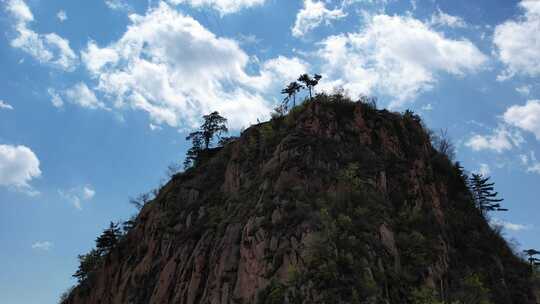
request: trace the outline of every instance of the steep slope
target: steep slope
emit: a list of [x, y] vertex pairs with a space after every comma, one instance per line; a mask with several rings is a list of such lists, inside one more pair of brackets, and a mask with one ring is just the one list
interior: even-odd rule
[[432, 148], [429, 136], [413, 113], [400, 114], [377, 110], [368, 104], [351, 102], [339, 96], [318, 96], [315, 100], [296, 108], [285, 117], [279, 117], [245, 130], [239, 138], [202, 156], [196, 167], [173, 177], [141, 211], [135, 225], [85, 282], [73, 290], [64, 303], [390, 303], [433, 303], [457, 301], [461, 303], [536, 303], [530, 288], [528, 266], [517, 258], [497, 232], [491, 229], [472, 203], [460, 168]]

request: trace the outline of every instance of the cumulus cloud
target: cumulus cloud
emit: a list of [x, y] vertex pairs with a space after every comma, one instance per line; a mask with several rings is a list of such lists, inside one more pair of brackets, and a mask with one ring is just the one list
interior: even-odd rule
[[495, 27], [493, 42], [497, 49], [497, 54], [500, 60], [506, 65], [506, 69], [502, 74], [498, 76], [498, 80], [505, 80], [517, 74], [535, 77], [540, 75], [540, 37], [538, 34], [538, 28], [540, 28], [540, 1], [529, 1], [523, 0], [519, 5], [523, 11], [523, 15], [516, 20], [509, 20]]
[[324, 2], [315, 0], [304, 0], [304, 5], [302, 9], [297, 14], [295, 23], [291, 30], [292, 30], [292, 36], [299, 37], [303, 36], [307, 33], [317, 27], [322, 23], [329, 24], [333, 20], [334, 20], [346, 17], [348, 15], [341, 9], [328, 9]]
[[370, 18], [364, 28], [358, 32], [331, 36], [322, 41], [318, 53], [323, 62], [323, 68], [325, 79], [321, 86], [327, 89], [333, 87], [342, 87], [352, 95], [371, 94], [375, 91], [388, 95], [393, 98], [391, 107], [401, 106], [414, 98], [420, 93], [431, 89], [437, 81], [437, 73], [445, 73], [458, 76], [462, 76], [470, 72], [474, 72], [482, 68], [487, 58], [471, 41], [464, 39], [457, 40], [448, 38], [442, 33], [434, 30], [427, 24], [410, 16], [399, 16], [377, 15]]
[[430, 24], [434, 26], [445, 26], [453, 28], [463, 28], [467, 27], [467, 24], [461, 17], [457, 16], [450, 15], [446, 13], [439, 9], [437, 9], [437, 10], [431, 17]]
[[28, 147], [21, 145], [16, 146], [10, 145], [0, 145], [0, 186], [12, 187], [16, 189], [24, 191], [31, 195], [38, 194], [32, 188], [29, 183], [32, 180], [41, 176], [40, 163], [35, 153]]
[[197, 8], [204, 7], [208, 7], [219, 11], [221, 15], [235, 13], [243, 9], [264, 4], [266, 0], [168, 0], [171, 4], [175, 4], [185, 3]]
[[68, 19], [67, 14], [64, 10], [60, 10], [60, 12], [59, 10], [56, 16], [57, 18], [60, 22], [63, 22]]
[[498, 153], [502, 153], [503, 151], [512, 149], [519, 146], [525, 141], [519, 132], [510, 130], [507, 126], [503, 125], [499, 125], [493, 132], [492, 134], [483, 135], [475, 134], [464, 144], [468, 147], [475, 151], [488, 150], [494, 151]]
[[514, 105], [508, 108], [503, 115], [504, 121], [510, 125], [517, 127], [523, 130], [531, 132], [535, 135], [536, 139], [540, 140], [540, 100], [529, 100], [526, 104], [522, 106], [518, 105]]
[[91, 41], [83, 52], [81, 57], [86, 67], [97, 82], [96, 89], [112, 100], [116, 109], [129, 108], [144, 111], [148, 113], [154, 125], [165, 124], [175, 127], [197, 125], [201, 115], [216, 110], [228, 118], [231, 127], [238, 128], [256, 120], [267, 116], [271, 107], [262, 95], [278, 83], [281, 85], [286, 78], [306, 69], [307, 64], [296, 58], [279, 57], [260, 63], [260, 73], [252, 76], [245, 71], [251, 59], [234, 40], [216, 36], [191, 17], [183, 15], [164, 3], [149, 10], [146, 15], [130, 15], [131, 23], [120, 39], [102, 48]]
[[0, 110], [3, 109], [8, 110], [12, 110], [15, 108], [9, 104], [2, 100], [0, 100]]
[[490, 219], [490, 223], [495, 226], [500, 226], [508, 230], [516, 232], [524, 230], [530, 230], [532, 227], [532, 225], [527, 225], [514, 223], [496, 218]]
[[77, 63], [78, 57], [69, 45], [69, 41], [61, 37], [55, 33], [43, 34], [37, 33], [32, 30], [29, 25], [34, 19], [32, 12], [23, 0], [8, 0], [6, 4], [6, 10], [14, 20], [14, 28], [16, 35], [10, 42], [12, 47], [20, 49], [42, 63], [46, 63], [64, 70], [69, 71], [74, 70]]
[[31, 246], [32, 249], [44, 251], [49, 251], [54, 245], [52, 242], [48, 241], [36, 241], [38, 242], [34, 242]]
[[63, 198], [70, 202], [77, 210], [82, 210], [82, 206], [83, 202], [91, 200], [95, 196], [96, 192], [91, 185], [85, 185], [83, 186], [76, 187], [66, 190], [58, 190], [59, 195]]
[[85, 108], [92, 109], [107, 109], [104, 103], [98, 100], [98, 99], [93, 91], [89, 89], [87, 85], [83, 82], [79, 82], [72, 87], [66, 90], [64, 93], [67, 99], [71, 102]]

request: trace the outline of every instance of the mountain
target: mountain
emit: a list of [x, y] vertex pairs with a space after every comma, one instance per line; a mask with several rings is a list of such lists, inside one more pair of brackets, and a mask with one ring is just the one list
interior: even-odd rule
[[529, 265], [515, 255], [497, 230], [490, 227], [485, 218], [473, 203], [462, 168], [432, 147], [430, 135], [417, 115], [409, 111], [402, 114], [377, 109], [373, 103], [353, 102], [340, 95], [319, 95], [283, 116], [275, 116], [269, 121], [252, 126], [222, 147], [205, 150], [196, 161], [196, 166], [174, 176], [140, 212], [129, 230], [110, 251], [91, 267], [87, 277], [63, 299], [63, 304], [108, 303], [413, 303], [481, 303], [520, 304], [537, 303], [532, 291]]

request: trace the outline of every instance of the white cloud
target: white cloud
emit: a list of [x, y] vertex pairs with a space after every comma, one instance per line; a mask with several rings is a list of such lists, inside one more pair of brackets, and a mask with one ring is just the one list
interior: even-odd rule
[[49, 88], [47, 91], [49, 95], [51, 98], [51, 102], [55, 108], [61, 108], [64, 104], [64, 102], [62, 98], [53, 88]]
[[[98, 99], [93, 91], [89, 89], [87, 85], [83, 82], [79, 82], [72, 87], [66, 90], [64, 93], [66, 97], [71, 102], [85, 108], [94, 109], [106, 109], [106, 106], [100, 101]], [[58, 105], [59, 100], [56, 100]], [[54, 105], [54, 99], [53, 102]]]
[[17, 189], [22, 190], [32, 195], [37, 194], [28, 183], [33, 179], [41, 176], [41, 171], [39, 167], [40, 163], [35, 153], [30, 148], [21, 145], [17, 146], [9, 145], [0, 145], [0, 186], [13, 187]]
[[288, 82], [296, 80], [300, 75], [308, 72], [309, 68], [309, 64], [298, 58], [290, 58], [282, 56], [277, 57], [266, 61], [262, 64], [261, 75], [256, 82], [261, 89], [269, 89], [269, 87], [275, 84], [283, 85]]
[[163, 129], [158, 125], [155, 125], [151, 123], [149, 125], [150, 130], [155, 131]]
[[11, 46], [22, 50], [40, 62], [49, 64], [67, 71], [71, 71], [75, 69], [78, 58], [74, 51], [69, 47], [69, 41], [59, 36], [55, 33], [41, 34], [35, 32], [29, 28], [29, 23], [34, 20], [33, 15], [29, 8], [23, 0], [8, 0], [6, 6], [6, 10], [15, 21], [13, 27], [16, 33], [16, 37], [11, 40]]
[[489, 165], [484, 163], [481, 163], [477, 172], [482, 175], [485, 176], [489, 176], [491, 172], [491, 169]]
[[450, 15], [446, 13], [439, 9], [431, 16], [430, 24], [434, 26], [445, 26], [453, 28], [463, 28], [467, 27], [467, 24], [461, 17], [457, 16]]
[[508, 108], [503, 115], [503, 118], [505, 122], [511, 125], [533, 133], [539, 141], [540, 139], [540, 100], [529, 100], [524, 106], [514, 105]]
[[503, 220], [496, 218], [494, 218], [490, 220], [491, 225], [500, 226], [508, 230], [516, 232], [524, 230], [528, 230], [532, 229], [532, 225], [527, 225], [514, 223]]
[[501, 125], [496, 128], [492, 134], [484, 135], [474, 134], [465, 144], [465, 145], [475, 151], [487, 150], [491, 150], [499, 153], [519, 146], [525, 141], [519, 132], [510, 130], [507, 126]]
[[304, 0], [304, 6], [297, 14], [295, 23], [291, 30], [294, 37], [299, 37], [303, 36], [307, 33], [317, 27], [324, 21], [327, 25], [331, 21], [346, 17], [348, 15], [341, 9], [328, 9], [324, 2], [316, 0]]
[[540, 174], [540, 163], [536, 158], [534, 151], [531, 151], [529, 155], [525, 154], [520, 155], [520, 159], [523, 165], [526, 167], [526, 171], [530, 173], [535, 173]]
[[0, 100], [0, 110], [3, 109], [8, 110], [12, 110], [15, 108], [9, 104], [2, 100]]
[[130, 11], [131, 9], [131, 8], [127, 2], [126, 0], [105, 0], [105, 4], [111, 9], [116, 10], [121, 10]]
[[204, 7], [208, 7], [219, 11], [221, 15], [235, 13], [243, 9], [264, 4], [266, 0], [168, 0], [170, 3], [175, 4], [185, 3], [197, 8]]
[[497, 48], [497, 53], [500, 60], [506, 65], [506, 69], [502, 74], [498, 76], [498, 80], [505, 80], [517, 74], [535, 77], [540, 75], [540, 35], [538, 35], [538, 28], [540, 28], [540, 1], [521, 1], [519, 5], [524, 11], [524, 15], [516, 20], [509, 20], [495, 27], [493, 42]]
[[530, 95], [531, 87], [530, 85], [522, 85], [524, 86], [517, 87], [515, 90], [520, 94], [526, 97]]
[[32, 244], [31, 248], [37, 250], [48, 251], [53, 248], [54, 244], [52, 242], [48, 241], [37, 241]]
[[322, 69], [325, 73], [321, 86], [327, 89], [336, 86], [341, 86], [354, 97], [363, 94], [371, 94], [375, 91], [394, 97], [390, 107], [401, 106], [423, 92], [431, 89], [437, 81], [437, 73], [442, 72], [458, 76], [462, 76], [469, 72], [474, 72], [482, 68], [487, 58], [473, 43], [466, 39], [456, 40], [445, 37], [443, 33], [435, 31], [428, 25], [418, 20], [408, 16], [399, 16], [377, 15], [370, 18], [364, 28], [358, 32], [331, 36], [320, 43], [321, 47], [318, 53], [324, 62]]
[[59, 10], [61, 11], [58, 11], [57, 15], [56, 15], [59, 21], [62, 22], [63, 22], [68, 19], [67, 14], [64, 10]]
[[96, 193], [94, 189], [93, 189], [91, 185], [81, 186], [72, 188], [67, 190], [58, 190], [59, 195], [70, 202], [77, 210], [82, 210], [82, 203], [90, 200], [94, 197]]
[[120, 39], [102, 48], [91, 41], [81, 55], [84, 64], [98, 83], [96, 88], [112, 101], [116, 109], [128, 108], [145, 111], [149, 114], [152, 124], [157, 125], [164, 123], [174, 127], [198, 125], [200, 116], [216, 110], [228, 118], [231, 127], [238, 128], [256, 120], [267, 116], [271, 108], [262, 95], [286, 78], [305, 69], [307, 65], [297, 58], [278, 57], [259, 64], [260, 73], [252, 76], [246, 72], [250, 57], [241, 49], [235, 40], [215, 36], [195, 20], [176, 11], [163, 2], [160, 5], [149, 10], [146, 15], [130, 15], [131, 23]]

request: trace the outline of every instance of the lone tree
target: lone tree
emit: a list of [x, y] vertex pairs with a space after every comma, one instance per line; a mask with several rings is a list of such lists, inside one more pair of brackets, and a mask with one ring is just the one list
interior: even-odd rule
[[117, 223], [110, 222], [109, 228], [105, 229], [101, 235], [96, 239], [96, 249], [98, 253], [103, 256], [109, 253], [111, 249], [115, 247], [119, 240], [122, 235], [121, 230]]
[[473, 197], [475, 203], [477, 207], [481, 212], [483, 214], [488, 211], [508, 211], [508, 209], [501, 207], [500, 203], [504, 200], [497, 197], [499, 193], [494, 191], [494, 183], [489, 181], [490, 177], [485, 177], [481, 174], [475, 174], [473, 173], [470, 180], [470, 187]]
[[208, 149], [215, 135], [220, 139], [222, 133], [227, 133], [228, 129], [226, 125], [227, 119], [223, 117], [216, 111], [203, 116], [204, 122], [200, 128], [201, 133], [202, 131], [202, 136], [205, 148]]
[[312, 91], [315, 86], [319, 83], [319, 81], [322, 77], [322, 76], [318, 74], [314, 74], [314, 77], [312, 78], [307, 74], [302, 74], [298, 79], [299, 82], [303, 83], [308, 90], [309, 92], [310, 99], [312, 99]]
[[284, 102], [285, 108], [292, 96], [293, 104], [293, 109], [295, 106], [295, 102], [296, 94], [304, 87], [296, 81], [294, 81], [288, 84], [286, 88], [282, 89], [281, 94], [285, 94], [287, 95], [284, 100]]
[[540, 266], [540, 259], [535, 256], [540, 254], [540, 251], [533, 249], [527, 249], [529, 250], [524, 250], [524, 253], [528, 256], [527, 260], [529, 261], [531, 267], [531, 271], [534, 271], [535, 267], [536, 266]]
[[216, 134], [219, 140], [222, 133], [227, 133], [228, 129], [226, 125], [227, 119], [223, 117], [216, 111], [211, 113], [203, 116], [204, 121], [197, 131], [191, 133], [185, 138], [192, 141], [192, 147], [187, 151], [186, 158], [184, 162], [184, 167], [188, 168], [194, 164], [198, 157], [200, 152], [205, 149], [209, 149]]

